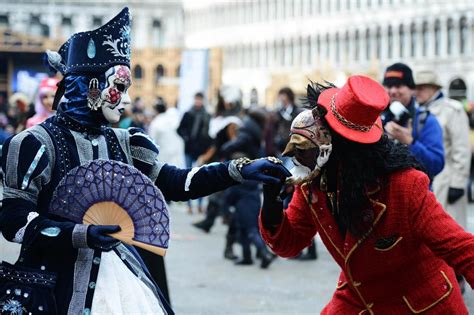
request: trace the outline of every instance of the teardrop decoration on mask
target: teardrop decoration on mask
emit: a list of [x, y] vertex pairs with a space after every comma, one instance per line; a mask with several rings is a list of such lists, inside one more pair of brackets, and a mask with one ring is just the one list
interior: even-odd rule
[[87, 56], [91, 59], [93, 59], [96, 55], [96, 49], [95, 44], [92, 38], [89, 41], [87, 48]]

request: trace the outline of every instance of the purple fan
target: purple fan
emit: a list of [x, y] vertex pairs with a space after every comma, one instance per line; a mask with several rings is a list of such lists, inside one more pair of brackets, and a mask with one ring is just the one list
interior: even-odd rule
[[51, 201], [49, 212], [77, 223], [100, 225], [121, 225], [121, 231], [110, 235], [128, 244], [137, 246], [163, 256], [168, 248], [169, 236], [169, 215], [165, 200], [161, 192], [151, 180], [134, 167], [120, 162], [108, 160], [95, 160], [77, 167], [68, 172], [56, 188]]

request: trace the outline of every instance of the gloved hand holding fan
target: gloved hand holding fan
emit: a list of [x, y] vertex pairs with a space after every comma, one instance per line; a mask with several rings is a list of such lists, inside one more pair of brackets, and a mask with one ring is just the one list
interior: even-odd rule
[[[95, 160], [71, 170], [61, 181], [54, 192], [49, 211], [50, 213], [69, 220], [79, 224], [89, 224], [97, 226], [117, 226], [121, 228], [111, 228], [114, 232], [110, 236], [125, 243], [143, 248], [154, 253], [164, 256], [168, 247], [169, 237], [169, 215], [165, 200], [161, 192], [151, 180], [135, 168], [120, 162], [108, 160]], [[94, 240], [87, 240], [90, 247], [107, 250], [110, 248], [101, 248], [99, 231]]]

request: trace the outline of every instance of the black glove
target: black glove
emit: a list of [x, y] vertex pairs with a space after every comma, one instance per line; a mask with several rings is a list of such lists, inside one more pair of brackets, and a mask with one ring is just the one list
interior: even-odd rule
[[454, 203], [463, 196], [465, 192], [464, 189], [454, 188], [450, 187], [448, 191], [448, 204], [452, 204]]
[[119, 245], [120, 241], [108, 235], [109, 234], [115, 233], [121, 230], [120, 226], [116, 225], [89, 225], [87, 233], [87, 243], [89, 247], [95, 249], [99, 249], [103, 251], [109, 251], [115, 247], [115, 246]]
[[264, 184], [263, 187], [264, 200], [263, 201], [261, 216], [263, 226], [271, 232], [275, 232], [277, 226], [280, 225], [283, 217], [283, 203], [280, 197], [280, 192], [282, 188], [282, 184]]

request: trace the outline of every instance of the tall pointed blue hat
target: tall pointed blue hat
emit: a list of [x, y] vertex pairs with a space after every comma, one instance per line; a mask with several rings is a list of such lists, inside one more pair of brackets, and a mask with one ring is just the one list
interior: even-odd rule
[[120, 13], [107, 23], [99, 28], [91, 31], [80, 32], [73, 35], [60, 47], [59, 52], [47, 51], [47, 57], [49, 65], [55, 70], [60, 72], [65, 76], [69, 74], [104, 73], [107, 69], [116, 65], [125, 65], [130, 67], [130, 60], [131, 42], [130, 38], [131, 22], [131, 16], [128, 8], [126, 6]]

